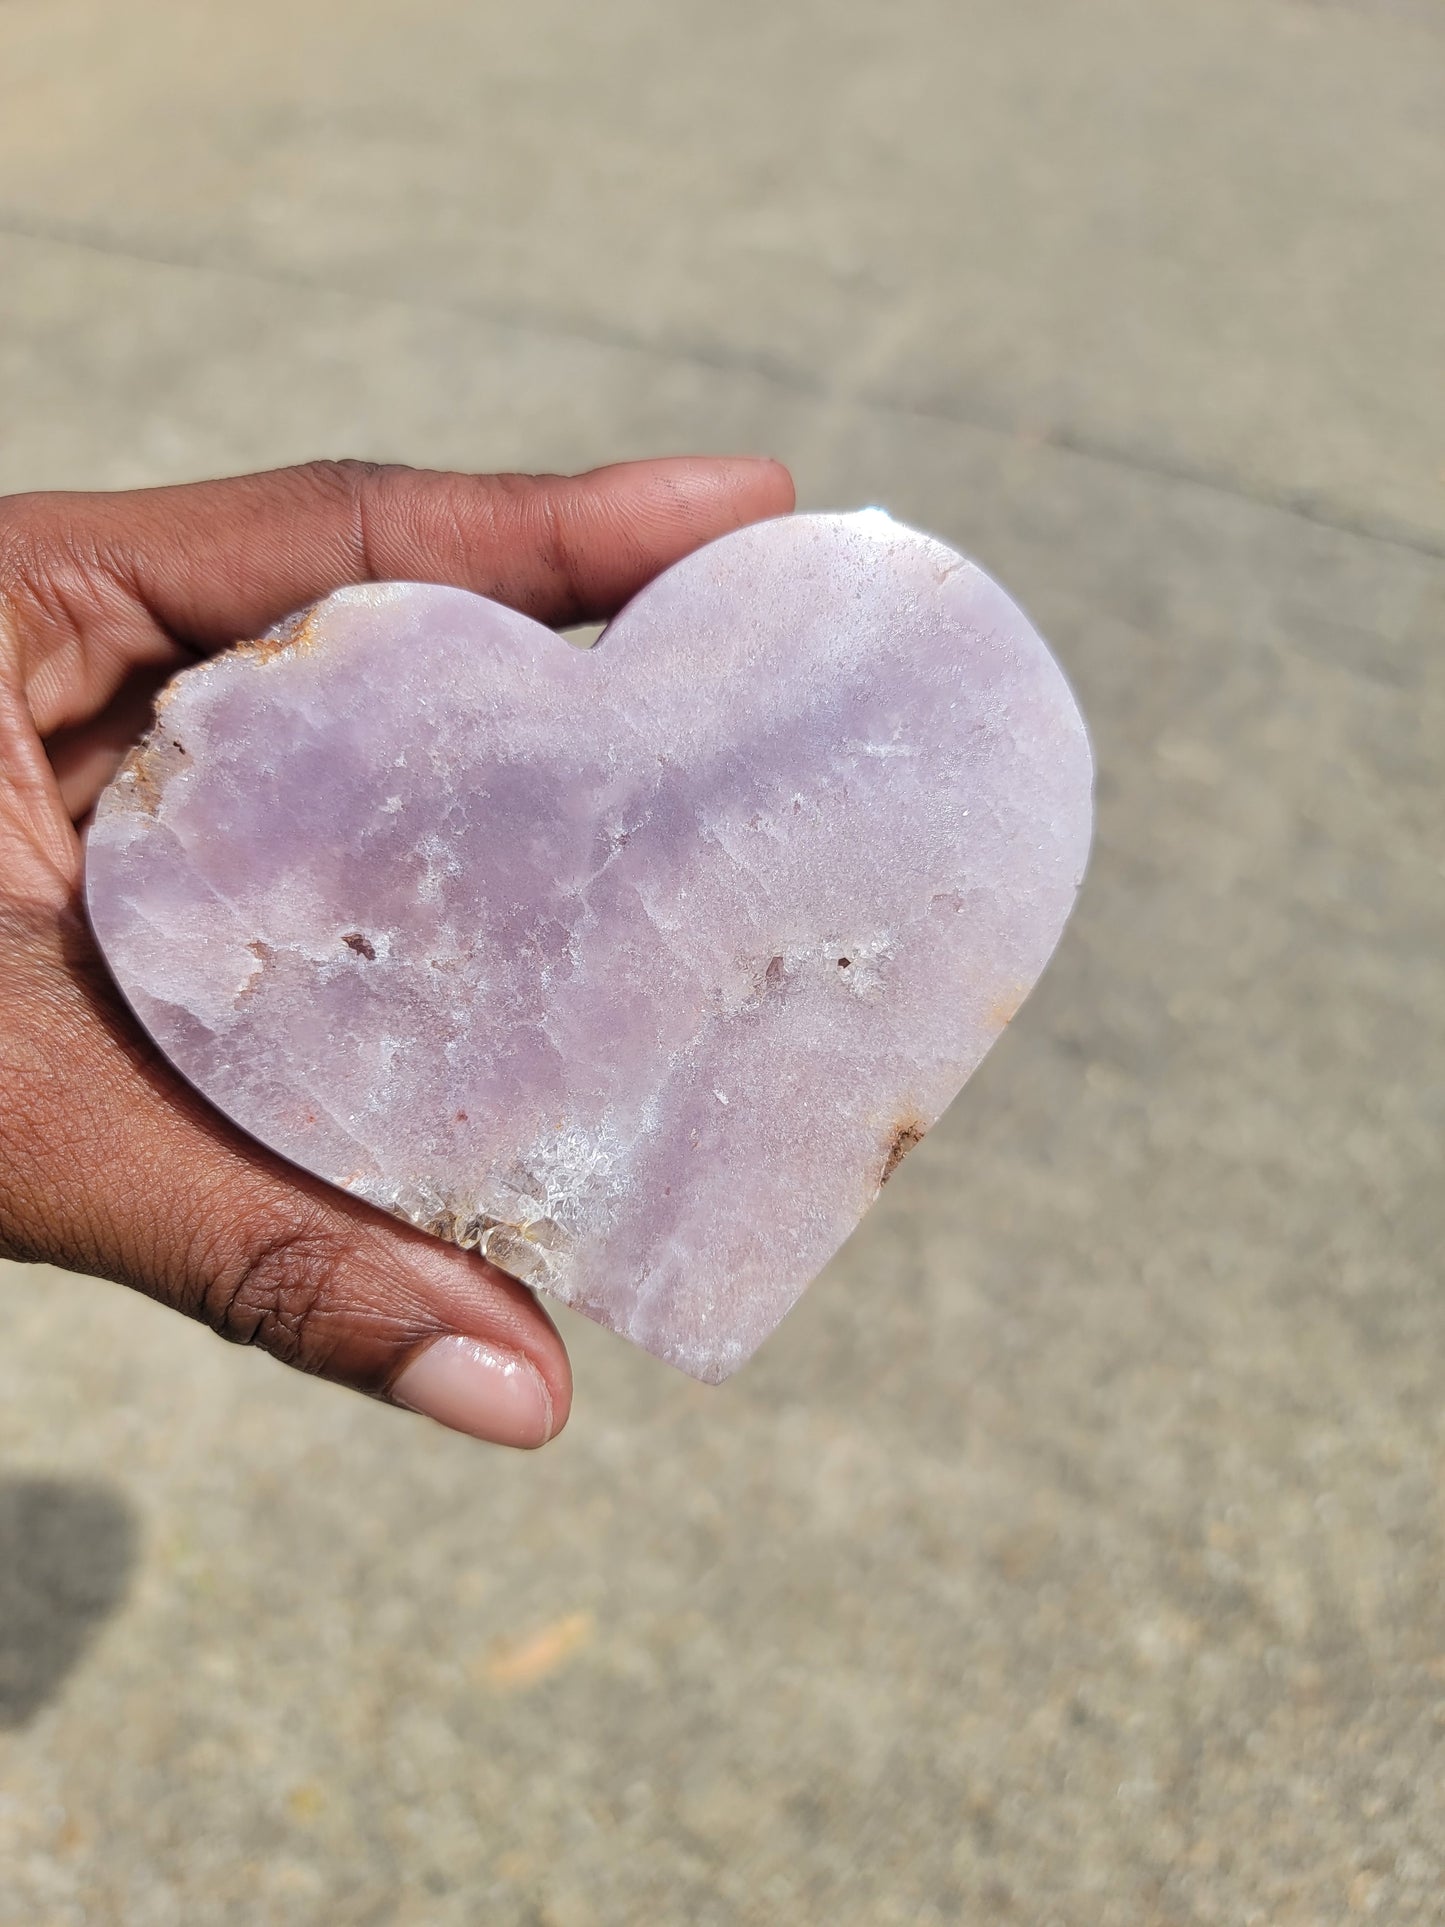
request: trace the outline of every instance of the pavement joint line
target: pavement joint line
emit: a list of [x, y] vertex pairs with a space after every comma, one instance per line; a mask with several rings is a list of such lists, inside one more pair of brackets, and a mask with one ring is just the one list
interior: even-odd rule
[[196, 251], [135, 245], [100, 230], [41, 221], [0, 206], [0, 238], [60, 246], [130, 262], [274, 286], [415, 312], [445, 314], [507, 329], [763, 380], [803, 398], [966, 428], [1020, 445], [1046, 448], [1117, 469], [1200, 488], [1354, 538], [1445, 561], [1445, 538], [1389, 518], [1343, 517], [1304, 494], [1243, 487], [1206, 467], [1134, 450], [1064, 426], [1025, 426], [935, 397], [924, 400], [866, 388], [849, 390], [812, 377], [795, 365], [773, 357], [694, 342], [649, 338], [601, 320], [560, 316], [553, 312], [432, 296], [419, 299], [340, 283], [268, 266], [217, 262]]

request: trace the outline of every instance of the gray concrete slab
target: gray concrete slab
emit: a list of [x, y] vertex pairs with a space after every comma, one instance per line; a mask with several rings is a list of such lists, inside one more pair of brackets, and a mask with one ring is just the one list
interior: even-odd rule
[[515, 8], [440, 0], [267, 0], [229, 12], [165, 0], [119, 11], [89, 0], [9, 0], [0, 88], [0, 227], [523, 320], [538, 334], [636, 344], [735, 368], [770, 367], [813, 394], [871, 396], [1218, 479], [1323, 515], [1445, 541], [1444, 303], [1445, 17], [1437, 6], [1333, 4], [1331, 0], [969, 0], [904, 0], [885, 8], [747, 0], [591, 7], [555, 0]]
[[[580, 1391], [571, 1428], [539, 1458], [513, 1460], [287, 1374], [102, 1283], [0, 1268], [0, 1922], [774, 1923], [1438, 1921], [1445, 1882], [1445, 1666], [1440, 1148], [1445, 989], [1439, 744], [1445, 739], [1445, 572], [1428, 482], [1440, 445], [1427, 207], [1445, 160], [1445, 123], [1419, 114], [1441, 74], [1439, 10], [1398, 7], [903, 9], [884, 15], [648, 10], [417, 8], [262, 8], [220, 24], [167, 4], [128, 9], [0, 6], [0, 181], [23, 215], [0, 240], [0, 486], [135, 484], [332, 452], [478, 465], [568, 465], [666, 446], [764, 447], [793, 461], [808, 504], [880, 501], [966, 546], [1010, 584], [1059, 647], [1094, 727], [1101, 768], [1099, 850], [1077, 922], [1041, 989], [954, 1111], [753, 1367], [709, 1393], [569, 1319]], [[1271, 305], [1264, 242], [1303, 221], [1303, 286], [1333, 251], [1344, 329], [1289, 329]], [[1088, 257], [1140, 302], [1134, 352], [1072, 323], [1089, 289], [1060, 264]], [[1133, 209], [1092, 251], [1046, 257], [1051, 182], [1077, 206]], [[911, 199], [936, 176], [994, 236], [985, 273]], [[858, 236], [894, 280], [846, 281]], [[1213, 208], [1216, 227], [1173, 250], [1174, 227]], [[1221, 276], [1217, 308], [1194, 310], [1206, 258]]]

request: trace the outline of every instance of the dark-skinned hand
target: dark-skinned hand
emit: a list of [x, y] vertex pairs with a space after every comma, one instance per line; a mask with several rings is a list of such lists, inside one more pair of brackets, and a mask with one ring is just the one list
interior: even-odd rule
[[480, 1259], [435, 1241], [302, 1174], [238, 1133], [160, 1059], [113, 989], [87, 930], [80, 902], [83, 822], [125, 750], [146, 725], [155, 689], [197, 656], [263, 630], [342, 584], [397, 578], [451, 584], [489, 595], [557, 627], [607, 619], [659, 570], [710, 538], [793, 506], [787, 471], [770, 462], [687, 459], [623, 464], [576, 477], [470, 476], [331, 462], [233, 480], [117, 494], [40, 494], [0, 499], [0, 1254], [114, 1278], [300, 1368], [419, 1411], [482, 1439], [538, 1446], [562, 1427], [572, 1387], [562, 1340], [528, 1291]]

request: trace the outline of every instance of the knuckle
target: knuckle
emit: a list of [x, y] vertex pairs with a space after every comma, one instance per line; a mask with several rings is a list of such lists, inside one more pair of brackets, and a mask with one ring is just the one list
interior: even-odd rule
[[552, 474], [505, 474], [487, 478], [494, 534], [504, 536], [550, 575], [567, 604], [579, 603], [580, 570], [577, 549], [577, 520], [578, 498], [574, 482]]
[[361, 490], [389, 483], [414, 472], [402, 464], [386, 463], [357, 458], [321, 458], [302, 464], [295, 472], [306, 484], [329, 493], [348, 497]]
[[384, 536], [388, 524], [396, 520], [404, 495], [417, 486], [418, 472], [406, 466], [351, 458], [317, 460], [296, 471], [307, 491], [338, 505], [345, 520], [346, 536], [360, 579], [374, 579], [386, 573], [384, 562], [387, 546]]
[[206, 1323], [232, 1342], [258, 1346], [290, 1364], [312, 1371], [324, 1369], [334, 1349], [343, 1293], [341, 1287], [348, 1254], [345, 1241], [317, 1224], [261, 1224], [239, 1227], [236, 1257], [205, 1268], [213, 1273], [202, 1291], [200, 1312]]
[[537, 489], [532, 505], [538, 534], [539, 546], [548, 566], [564, 585], [570, 588], [576, 578], [576, 559], [573, 551], [570, 518], [564, 513], [555, 490], [548, 486]]
[[0, 602], [18, 604], [31, 600], [50, 572], [54, 561], [53, 531], [45, 513], [44, 498], [36, 495], [19, 495], [0, 500]]
[[58, 642], [84, 640], [93, 605], [129, 588], [125, 557], [116, 553], [86, 495], [33, 493], [0, 499], [0, 633], [10, 631], [8, 640], [19, 645], [18, 659], [24, 669], [33, 662], [31, 650], [49, 651]]

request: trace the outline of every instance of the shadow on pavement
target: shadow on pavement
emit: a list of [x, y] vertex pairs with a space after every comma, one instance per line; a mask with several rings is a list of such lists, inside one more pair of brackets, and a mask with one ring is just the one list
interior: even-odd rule
[[123, 1604], [135, 1562], [138, 1534], [133, 1510], [119, 1490], [98, 1482], [34, 1476], [8, 1477], [0, 1473], [0, 1731], [25, 1725], [58, 1690], [103, 1622]]

